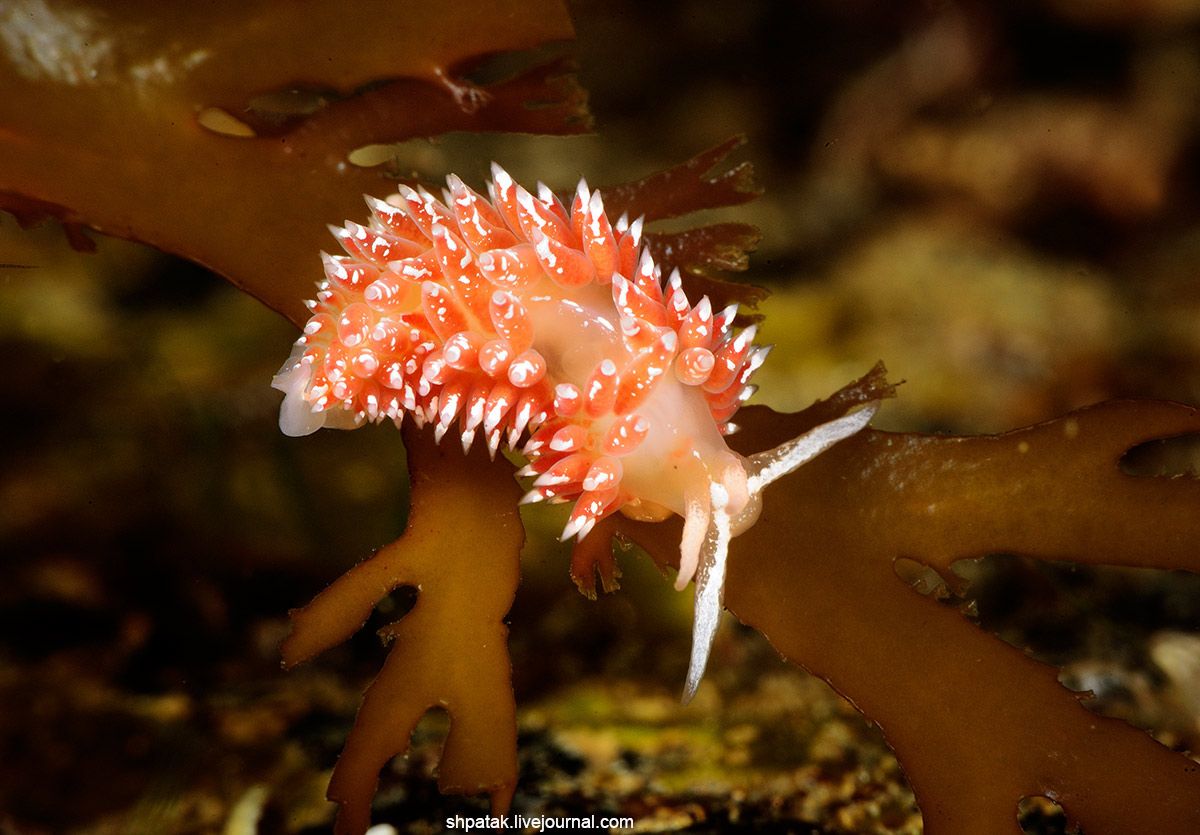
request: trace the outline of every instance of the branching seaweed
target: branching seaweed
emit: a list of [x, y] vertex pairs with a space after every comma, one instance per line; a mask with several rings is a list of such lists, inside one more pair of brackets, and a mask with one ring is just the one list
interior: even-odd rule
[[[895, 560], [904, 557], [922, 561], [955, 585], [952, 563], [959, 559], [1000, 552], [1085, 563], [1200, 570], [1200, 482], [1190, 479], [1140, 478], [1122, 474], [1117, 463], [1130, 448], [1147, 441], [1200, 431], [1200, 410], [1168, 402], [1116, 402], [1093, 407], [1040, 425], [996, 436], [956, 437], [865, 431], [800, 469], [779, 495], [769, 497], [760, 523], [733, 548], [725, 602], [732, 613], [767, 636], [782, 654], [826, 680], [883, 729], [914, 787], [928, 833], [1017, 833], [1016, 806], [1024, 796], [1049, 795], [1088, 833], [1187, 833], [1200, 828], [1200, 767], [1121, 721], [1095, 716], [1057, 680], [1055, 671], [977, 628], [954, 610], [915, 592], [895, 574]], [[757, 449], [827, 419], [827, 403], [791, 416], [753, 407], [745, 411], [745, 450]], [[624, 521], [620, 528], [664, 564], [671, 563], [674, 530]], [[882, 368], [842, 393], [867, 400], [882, 381]]]
[[519, 578], [519, 553], [525, 538], [516, 506], [521, 493], [510, 467], [492, 464], [479, 444], [466, 458], [454, 446], [435, 446], [429, 432], [405, 432], [412, 483], [412, 509], [405, 535], [346, 573], [303, 609], [292, 613], [293, 631], [280, 648], [286, 666], [297, 664], [345, 640], [363, 625], [378, 601], [403, 584], [419, 588], [416, 607], [381, 635], [393, 645], [384, 668], [369, 688], [330, 784], [328, 797], [340, 804], [339, 832], [365, 832], [378, 772], [389, 760], [407, 749], [409, 737], [422, 715], [432, 707], [444, 707], [452, 720], [439, 768], [439, 786], [443, 792], [490, 793], [494, 810], [506, 810], [516, 786], [516, 719], [504, 618], [511, 606]]
[[[311, 255], [327, 245], [327, 225], [358, 213], [363, 192], [381, 189], [380, 169], [355, 166], [347, 158], [358, 147], [459, 130], [573, 133], [589, 129], [585, 100], [562, 58], [484, 88], [473, 87], [460, 74], [487, 55], [526, 48], [574, 34], [562, 5], [554, 0], [506, 3], [465, 2], [447, 11], [437, 2], [408, 3], [399, 15], [394, 4], [375, 0], [348, 11], [323, 3], [214, 3], [187, 15], [147, 13], [131, 3], [128, 17], [111, 13], [106, 4], [82, 5], [60, 15], [42, 3], [17, 3], [0, 14], [8, 49], [0, 63], [0, 206], [28, 223], [49, 216], [64, 222], [82, 243], [81, 227], [143, 241], [207, 266], [296, 321], [306, 315], [300, 301], [311, 293]], [[209, 129], [204, 115], [220, 109], [236, 125], [258, 97], [299, 87], [325, 92], [309, 112], [259, 136], [248, 123], [238, 132]], [[55, 52], [20, 45], [47, 37], [39, 25], [60, 39]]]

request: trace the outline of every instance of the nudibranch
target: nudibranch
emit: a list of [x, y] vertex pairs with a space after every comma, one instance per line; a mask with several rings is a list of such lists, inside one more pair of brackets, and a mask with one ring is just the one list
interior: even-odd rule
[[666, 280], [641, 241], [642, 220], [609, 222], [600, 193], [581, 181], [568, 208], [541, 183], [535, 197], [494, 164], [486, 198], [451, 175], [442, 200], [425, 190], [401, 186], [387, 201], [368, 197], [371, 220], [330, 229], [346, 255], [323, 255], [325, 277], [309, 307], [313, 314], [272, 385], [285, 393], [279, 425], [288, 436], [306, 435], [322, 427], [350, 428], [387, 418], [399, 424], [407, 414], [419, 427], [431, 423], [438, 442], [454, 427], [466, 451], [479, 434], [492, 456], [503, 443], [529, 461], [517, 476], [534, 480], [522, 502], [575, 502], [561, 538], [582, 540], [599, 520], [618, 510], [637, 519], [660, 520], [677, 513], [684, 518], [677, 590], [696, 580], [693, 643], [684, 701], [690, 700], [702, 676], [721, 614], [726, 559], [730, 540], [756, 521], [764, 487], [868, 424], [877, 401], [772, 450], [743, 458], [724, 442], [736, 428], [729, 420], [755, 389], [748, 381], [770, 349], [754, 345], [755, 327], [734, 331], [735, 305], [715, 311], [707, 297], [690, 302], [676, 269]]

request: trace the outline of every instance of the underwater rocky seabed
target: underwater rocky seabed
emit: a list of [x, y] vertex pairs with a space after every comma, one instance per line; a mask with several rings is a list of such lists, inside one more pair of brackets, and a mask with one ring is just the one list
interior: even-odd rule
[[[900, 16], [875, 11], [881, 34], [854, 40], [852, 21], [817, 3], [832, 46], [854, 42], [814, 80], [787, 74], [781, 48], [748, 49], [772, 27], [765, 11], [730, 21], [707, 3], [603, 18], [577, 7], [585, 81], [600, 119], [599, 137], [567, 140], [455, 137], [397, 148], [396, 167], [481, 179], [487, 159], [500, 159], [518, 179], [570, 187], [582, 171], [594, 185], [637, 177], [746, 130], [765, 197], [729, 214], [764, 230], [748, 279], [773, 284], [760, 341], [779, 345], [757, 377], [762, 403], [799, 409], [886, 359], [892, 379], [907, 380], [876, 422], [887, 428], [963, 432], [1002, 431], [1114, 396], [1155, 396], [1200, 404], [1200, 218], [1195, 161], [1200, 42], [1185, 4], [1151, 21], [1097, 21], [1078, 3], [1040, 11]], [[7, 363], [0, 492], [0, 833], [325, 833], [333, 812], [322, 795], [363, 690], [383, 656], [373, 632], [412, 603], [401, 593], [349, 644], [282, 674], [276, 646], [287, 630], [286, 612], [403, 529], [406, 497], [400, 435], [388, 427], [286, 440], [275, 429], [278, 395], [266, 386], [295, 336], [289, 324], [205, 272], [131, 244], [103, 240], [95, 257], [71, 252], [53, 227], [24, 232], [0, 215], [0, 345]], [[918, 833], [920, 816], [887, 744], [841, 698], [778, 657], [758, 634], [726, 619], [705, 684], [689, 708], [677, 705], [689, 643], [690, 596], [673, 593], [645, 558], [622, 555], [622, 591], [589, 603], [573, 589], [556, 538], [562, 519], [535, 508], [510, 634], [520, 727], [521, 779], [513, 809], [524, 814], [629, 814], [645, 830]], [[1200, 748], [1200, 584], [1195, 576], [1129, 569], [1094, 570], [998, 557], [965, 567], [980, 624], [1064, 669], [1063, 680], [1098, 691], [1101, 705], [1183, 750]], [[481, 814], [484, 801], [441, 797], [429, 776], [445, 725], [436, 714], [423, 722], [408, 756], [383, 773], [374, 818], [407, 833], [437, 831], [446, 814]], [[1182, 472], [1196, 457], [1184, 444], [1138, 452], [1129, 467]], [[894, 60], [925, 55], [945, 83], [933, 91], [903, 88]], [[632, 112], [633, 71], [674, 85], [652, 114]], [[673, 13], [696, 54], [725, 56], [704, 69], [671, 43], [629, 34], [659, 31]], [[1028, 831], [1064, 831], [1048, 804], [1030, 804]], [[624, 63], [603, 61], [601, 43], [624, 45]], [[779, 106], [783, 87], [808, 109]]]

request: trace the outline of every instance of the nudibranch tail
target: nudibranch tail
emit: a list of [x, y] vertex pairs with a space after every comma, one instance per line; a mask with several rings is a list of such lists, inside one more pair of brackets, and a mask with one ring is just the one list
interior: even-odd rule
[[716, 312], [707, 297], [689, 301], [678, 269], [664, 277], [642, 240], [642, 219], [608, 220], [601, 193], [582, 182], [566, 203], [543, 185], [529, 192], [496, 164], [484, 195], [450, 175], [442, 197], [403, 185], [386, 200], [367, 197], [370, 221], [330, 228], [345, 255], [321, 255], [324, 269], [304, 332], [272, 384], [285, 393], [279, 424], [287, 435], [306, 435], [322, 427], [346, 428], [409, 417], [418, 428], [430, 423], [436, 442], [455, 432], [465, 452], [478, 438], [492, 456], [504, 445], [529, 460], [517, 476], [533, 480], [523, 502], [574, 502], [562, 538], [581, 540], [605, 517], [619, 510], [638, 519], [661, 520], [674, 513], [685, 518], [678, 589], [697, 578], [697, 622], [688, 694], [695, 692], [719, 618], [728, 540], [753, 523], [764, 486], [864, 424], [871, 415], [842, 418], [776, 450], [744, 459], [729, 450], [724, 437], [737, 429], [729, 420], [756, 388], [748, 382], [770, 349], [754, 346], [755, 328], [735, 329], [736, 305]]
[[[724, 585], [729, 544], [733, 536], [753, 524], [761, 506], [761, 493], [766, 486], [792, 472], [838, 442], [857, 433], [866, 427], [878, 409], [879, 401], [875, 400], [844, 416], [818, 426], [798, 437], [779, 446], [745, 459], [745, 498], [739, 502], [731, 501], [730, 492], [724, 484], [713, 482], [710, 487], [710, 513], [695, 573], [693, 639], [688, 673], [682, 699], [684, 704], [691, 701], [703, 676], [723, 610]], [[730, 506], [741, 508], [736, 516], [730, 514]], [[681, 558], [680, 578], [685, 578], [685, 569]], [[684, 546], [688, 538], [685, 527]]]

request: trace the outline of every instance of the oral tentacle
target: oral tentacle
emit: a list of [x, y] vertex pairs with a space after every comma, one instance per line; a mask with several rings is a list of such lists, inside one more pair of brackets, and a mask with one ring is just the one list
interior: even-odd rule
[[722, 614], [725, 577], [729, 543], [732, 537], [728, 493], [722, 485], [713, 482], [710, 486], [711, 513], [695, 577], [693, 632], [690, 660], [682, 701], [686, 706], [694, 696], [704, 673]]
[[[722, 461], [721, 482], [711, 482], [707, 525], [696, 565], [688, 567], [695, 577], [693, 635], [689, 667], [682, 700], [685, 705], [691, 701], [703, 676], [721, 618], [729, 544], [733, 536], [753, 523], [760, 507], [762, 490], [769, 484], [788, 474], [840, 441], [857, 433], [867, 426], [879, 407], [879, 401], [871, 401], [860, 409], [817, 427], [791, 441], [747, 459], [744, 468], [735, 461]], [[690, 506], [681, 551], [681, 566], [676, 588], [680, 589], [692, 575], [685, 573], [683, 546], [688, 542], [688, 523], [691, 519]]]
[[861, 408], [837, 419], [820, 425], [798, 437], [772, 449], [750, 456], [747, 460], [748, 487], [752, 495], [759, 493], [768, 485], [790, 473], [840, 441], [857, 433], [867, 426], [879, 407], [880, 401], [874, 399]]

